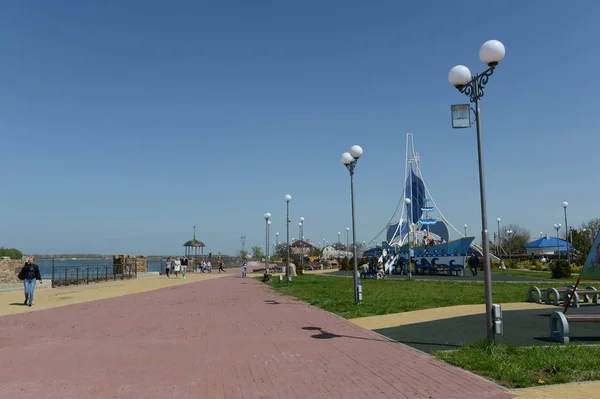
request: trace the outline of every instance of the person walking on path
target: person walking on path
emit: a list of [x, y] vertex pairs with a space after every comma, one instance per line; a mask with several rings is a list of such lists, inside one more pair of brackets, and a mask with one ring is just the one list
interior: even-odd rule
[[472, 276], [477, 276], [478, 261], [478, 257], [473, 253], [472, 253], [468, 261], [469, 267], [472, 273]]
[[32, 306], [33, 302], [34, 292], [36, 280], [39, 280], [40, 284], [42, 283], [42, 280], [39, 268], [37, 264], [35, 264], [35, 260], [33, 257], [29, 257], [21, 270], [18, 275], [18, 278], [24, 282], [24, 288], [25, 298], [24, 305]]
[[170, 258], [167, 258], [166, 262], [165, 263], [165, 271], [167, 278], [170, 278], [170, 274], [172, 265]]
[[174, 263], [173, 270], [175, 274], [175, 277], [178, 277], [178, 273], [180, 272], [181, 268], [181, 262], [179, 259], [175, 259]]
[[247, 261], [244, 259], [242, 263], [242, 277], [245, 278], [247, 274]]
[[181, 258], [181, 267], [182, 275], [184, 279], [186, 278], [186, 274], [188, 265], [188, 260], [185, 256]]
[[223, 264], [224, 264], [222, 260], [223, 259], [219, 259], [218, 264], [219, 267], [218, 270], [220, 274], [222, 270], [225, 274], [226, 272], [224, 268], [223, 269]]

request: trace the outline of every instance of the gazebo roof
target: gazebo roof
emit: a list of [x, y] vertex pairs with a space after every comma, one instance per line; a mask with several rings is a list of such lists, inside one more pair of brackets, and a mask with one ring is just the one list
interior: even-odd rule
[[205, 247], [205, 244], [195, 238], [194, 238], [191, 240], [186, 242], [183, 246], [186, 247]]

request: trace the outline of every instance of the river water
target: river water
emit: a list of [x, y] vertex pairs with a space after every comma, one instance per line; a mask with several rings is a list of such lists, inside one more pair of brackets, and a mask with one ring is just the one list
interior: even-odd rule
[[[54, 260], [54, 266], [63, 266], [87, 268], [88, 267], [110, 267], [109, 273], [112, 273], [112, 259], [108, 260]], [[51, 279], [52, 275], [52, 271], [53, 259], [41, 259], [37, 258], [35, 262], [39, 267], [43, 279]], [[161, 272], [161, 261], [148, 261], [148, 272]]]

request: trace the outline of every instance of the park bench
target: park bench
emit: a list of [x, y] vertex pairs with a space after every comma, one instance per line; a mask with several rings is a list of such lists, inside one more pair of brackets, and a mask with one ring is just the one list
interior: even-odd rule
[[598, 304], [598, 295], [600, 295], [600, 291], [595, 288], [590, 286], [585, 288], [586, 289], [577, 290], [573, 293], [574, 289], [569, 289], [564, 292], [564, 299], [563, 299], [566, 304], [569, 299], [569, 297], [573, 296], [570, 306], [577, 308], [580, 306], [580, 295], [584, 295], [584, 302]]
[[[527, 301], [529, 302], [542, 303], [542, 296], [545, 296], [545, 303], [550, 304], [551, 302], [548, 296], [553, 293], [555, 294], [555, 300], [560, 297], [559, 293], [563, 293], [570, 288], [575, 288], [572, 284], [571, 286], [563, 288], [549, 288], [544, 290], [544, 294], [542, 294], [542, 290], [536, 286], [532, 286], [528, 291], [527, 296]], [[559, 304], [556, 301], [555, 304]]]
[[551, 314], [550, 321], [550, 339], [553, 341], [565, 344], [570, 342], [569, 333], [570, 335], [569, 323], [584, 322], [600, 322], [600, 315], [567, 315], [560, 311], [556, 311]]
[[544, 303], [549, 305], [552, 304], [558, 306], [562, 300], [562, 296], [567, 290], [571, 290], [575, 288], [572, 284], [571, 286], [559, 288], [550, 288], [546, 289], [544, 295], [545, 299]]

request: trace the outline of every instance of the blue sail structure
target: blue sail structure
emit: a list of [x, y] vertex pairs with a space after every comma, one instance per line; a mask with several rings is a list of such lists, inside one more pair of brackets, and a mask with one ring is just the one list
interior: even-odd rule
[[[393, 223], [387, 228], [386, 240], [380, 246], [365, 252], [370, 255], [380, 253], [380, 261], [384, 262], [386, 273], [399, 272], [404, 273], [414, 268], [415, 273], [434, 273], [461, 274], [465, 271], [466, 257], [472, 249], [478, 247], [473, 243], [474, 237], [461, 236], [457, 239], [450, 241], [450, 228], [458, 232], [444, 217], [437, 208], [435, 201], [431, 198], [423, 180], [420, 167], [420, 155], [415, 151], [410, 132], [407, 136], [406, 166], [403, 199], [411, 199], [402, 204], [402, 215], [399, 222]], [[439, 216], [431, 213], [438, 212]]]
[[405, 193], [409, 193], [411, 202], [408, 206], [408, 219], [410, 223], [417, 223], [421, 216], [423, 212], [421, 209], [425, 204], [426, 195], [425, 191], [425, 187], [423, 182], [413, 170], [411, 166], [410, 174], [407, 178], [406, 183], [406, 189]]

